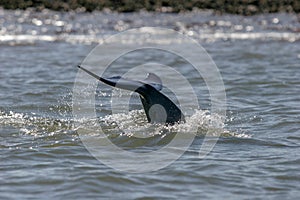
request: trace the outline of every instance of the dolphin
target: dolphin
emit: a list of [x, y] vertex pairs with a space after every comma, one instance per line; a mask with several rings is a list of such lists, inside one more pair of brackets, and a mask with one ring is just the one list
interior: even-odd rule
[[185, 118], [182, 112], [175, 103], [170, 100], [167, 96], [160, 92], [162, 89], [162, 81], [158, 76], [153, 73], [149, 73], [146, 79], [142, 81], [139, 81], [122, 78], [121, 76], [116, 76], [108, 78], [104, 78], [97, 75], [79, 65], [78, 64], [78, 68], [79, 68], [100, 81], [110, 86], [131, 91], [137, 92], [139, 95], [149, 123], [164, 123], [168, 125], [172, 125], [181, 122], [185, 122]]

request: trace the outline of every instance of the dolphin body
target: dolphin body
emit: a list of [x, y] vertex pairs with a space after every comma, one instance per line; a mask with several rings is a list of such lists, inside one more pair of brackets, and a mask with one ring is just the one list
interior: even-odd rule
[[90, 75], [104, 83], [113, 87], [127, 90], [137, 92], [139, 95], [149, 123], [163, 123], [172, 125], [181, 122], [185, 122], [185, 118], [183, 114], [179, 108], [166, 96], [160, 92], [162, 88], [162, 81], [158, 76], [153, 73], [149, 73], [147, 77], [144, 81], [140, 81], [125, 79], [120, 76], [116, 76], [108, 78], [104, 78], [97, 75], [89, 71], [81, 66], [77, 66]]

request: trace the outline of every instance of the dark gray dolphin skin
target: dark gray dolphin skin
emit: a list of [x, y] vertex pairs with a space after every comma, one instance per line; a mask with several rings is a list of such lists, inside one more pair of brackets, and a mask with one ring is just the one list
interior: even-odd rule
[[112, 77], [108, 78], [103, 78], [89, 71], [81, 66], [77, 67], [81, 69], [90, 75], [104, 83], [113, 87], [127, 90], [136, 92], [139, 94], [149, 123], [163, 123], [172, 125], [179, 122], [185, 122], [185, 118], [183, 114], [179, 108], [166, 96], [159, 91], [162, 89], [162, 82], [160, 78], [153, 73], [149, 73], [147, 77], [144, 81], [138, 81], [126, 79], [119, 76]]

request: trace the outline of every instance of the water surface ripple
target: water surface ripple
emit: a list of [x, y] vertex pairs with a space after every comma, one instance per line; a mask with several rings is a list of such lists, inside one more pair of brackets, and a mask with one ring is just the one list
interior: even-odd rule
[[[62, 13], [45, 10], [39, 13], [32, 10], [20, 11], [0, 10], [0, 103], [0, 181], [0, 199], [96, 199], [100, 198], [125, 199], [217, 199], [221, 198], [230, 199], [298, 199], [300, 195], [300, 127], [300, 106], [299, 102], [300, 82], [300, 47], [299, 43], [300, 33], [299, 16], [285, 13], [260, 15], [249, 17], [230, 15], [216, 16], [209, 12], [196, 12], [175, 14], [139, 12], [119, 14], [112, 12], [74, 13]], [[71, 112], [72, 90], [77, 70], [74, 66], [80, 63], [96, 44], [111, 34], [128, 29], [142, 26], [157, 26], [175, 29], [194, 38], [201, 43], [213, 58], [222, 75], [226, 90], [228, 110], [225, 124], [222, 124], [222, 135], [212, 152], [204, 159], [198, 159], [199, 149], [204, 137], [203, 130], [215, 128], [209, 123], [216, 119], [209, 114], [199, 113], [195, 117], [202, 126], [193, 143], [181, 158], [166, 168], [151, 173], [141, 174], [121, 173], [102, 164], [87, 151], [78, 136]], [[113, 120], [121, 120], [124, 131], [132, 129], [131, 116], [109, 116], [109, 107], [103, 105], [96, 123], [104, 123], [112, 141], [126, 148], [142, 147], [146, 150], [154, 150], [163, 146], [162, 138], [155, 135], [147, 141], [137, 141], [128, 135], [120, 135], [113, 124]], [[141, 126], [146, 126], [145, 120], [139, 110], [139, 101], [133, 101], [133, 107], [137, 108], [132, 114]], [[203, 110], [209, 108], [209, 93], [202, 89], [198, 94]], [[169, 58], [163, 58], [171, 65], [181, 65], [180, 61]], [[192, 73], [186, 73], [196, 88], [198, 82]], [[109, 87], [99, 96], [108, 99]], [[90, 120], [90, 126], [96, 125]], [[193, 49], [185, 49], [192, 53]]]

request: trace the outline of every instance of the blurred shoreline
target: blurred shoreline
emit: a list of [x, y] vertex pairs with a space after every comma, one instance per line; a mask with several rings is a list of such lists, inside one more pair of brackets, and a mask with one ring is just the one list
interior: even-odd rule
[[181, 12], [189, 11], [197, 9], [212, 10], [217, 14], [221, 14], [226, 13], [244, 15], [252, 15], [264, 13], [289, 12], [296, 13], [300, 12], [300, 0], [274, 0], [276, 1], [268, 0], [233, 0], [228, 2], [227, 0], [185, 0], [145, 0], [141, 1], [127, 0], [119, 0], [115, 1], [103, 0], [34, 0], [0, 0], [0, 7], [13, 10], [18, 9], [34, 8], [38, 10], [48, 9], [58, 11], [66, 11], [77, 10], [89, 12], [96, 10], [102, 10], [107, 9], [119, 12], [134, 12], [144, 10], [148, 11], [176, 13]]

